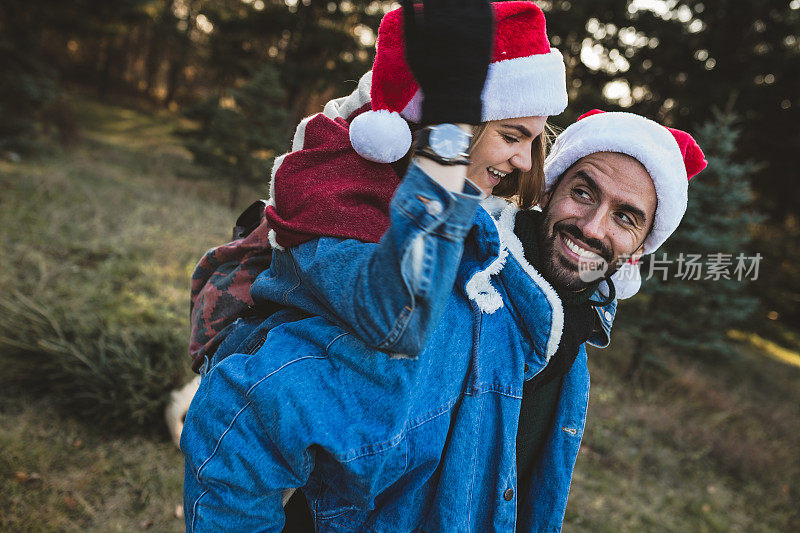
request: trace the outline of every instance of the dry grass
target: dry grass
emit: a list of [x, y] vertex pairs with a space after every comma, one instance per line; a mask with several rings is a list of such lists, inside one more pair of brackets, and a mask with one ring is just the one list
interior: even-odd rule
[[0, 397], [0, 531], [73, 531], [124, 532], [150, 529], [161, 532], [183, 530], [181, 499], [183, 462], [180, 452], [169, 442], [137, 437], [122, 438], [108, 435], [103, 429], [64, 416], [61, 410], [54, 408], [50, 400], [2, 393]]
[[188, 281], [195, 264], [205, 250], [228, 239], [236, 215], [220, 203], [228, 197], [222, 186], [192, 164], [189, 155], [171, 134], [177, 122], [175, 118], [146, 116], [133, 110], [75, 99], [77, 119], [84, 129], [81, 142], [64, 149], [51, 145], [40, 156], [17, 163], [0, 162], [0, 186], [4, 191], [0, 205], [0, 352], [6, 380], [58, 395], [64, 407], [118, 429], [153, 427], [160, 418], [169, 390], [187, 379]]
[[800, 470], [800, 369], [776, 362], [763, 352], [744, 344], [730, 346], [740, 354], [739, 362], [711, 364], [672, 354], [661, 354], [669, 378], [651, 379], [645, 387], [636, 387], [620, 378], [630, 355], [630, 345], [618, 329], [614, 345], [606, 350], [594, 350], [590, 355], [593, 384], [587, 429], [576, 470], [564, 531], [791, 531], [800, 517], [798, 506]]

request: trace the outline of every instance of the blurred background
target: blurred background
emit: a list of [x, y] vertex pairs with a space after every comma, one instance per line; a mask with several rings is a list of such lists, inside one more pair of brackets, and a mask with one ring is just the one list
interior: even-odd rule
[[[0, 376], [0, 530], [182, 530], [182, 457], [169, 440], [162, 414], [171, 390], [188, 381], [188, 278], [204, 250], [227, 241], [236, 216], [255, 199], [265, 197], [271, 158], [286, 151], [295, 125], [303, 116], [320, 111], [326, 100], [350, 93], [371, 64], [379, 18], [398, 4], [376, 1], [270, 0], [4, 0], [0, 6]], [[536, 1], [546, 14], [551, 43], [565, 54], [570, 100], [568, 111], [550, 121], [562, 128], [591, 108], [632, 111], [693, 133], [706, 152], [710, 167], [690, 184], [690, 206], [682, 227], [663, 250], [671, 260], [664, 273], [646, 281], [641, 294], [621, 305], [611, 348], [590, 352], [593, 387], [587, 430], [577, 465], [564, 530], [568, 531], [790, 531], [800, 520], [800, 274], [800, 191], [796, 158], [800, 152], [800, 0], [700, 1], [654, 0]], [[681, 253], [716, 259], [727, 274], [687, 279], [678, 259]], [[754, 258], [759, 270], [737, 278], [735, 269], [738, 255]]]

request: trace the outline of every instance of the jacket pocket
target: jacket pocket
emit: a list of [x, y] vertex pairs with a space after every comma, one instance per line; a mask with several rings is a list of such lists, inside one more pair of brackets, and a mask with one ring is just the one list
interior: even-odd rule
[[338, 496], [330, 487], [323, 483], [315, 496], [312, 507], [315, 520], [329, 520], [340, 517], [344, 514], [358, 509], [358, 506]]
[[408, 468], [408, 446], [407, 435], [361, 451], [367, 455], [361, 455], [349, 460], [335, 460], [318, 466], [318, 472], [325, 481], [321, 483], [313, 503], [315, 517], [319, 520], [330, 520], [349, 528], [359, 529], [369, 515], [373, 500], [403, 477]]

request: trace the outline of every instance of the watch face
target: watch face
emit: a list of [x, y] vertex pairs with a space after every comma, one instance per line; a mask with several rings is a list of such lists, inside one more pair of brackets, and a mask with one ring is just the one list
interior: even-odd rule
[[466, 154], [469, 144], [470, 136], [463, 130], [459, 127], [453, 124], [443, 124], [432, 127], [430, 132], [429, 143], [432, 150], [441, 157], [448, 159], [453, 159]]

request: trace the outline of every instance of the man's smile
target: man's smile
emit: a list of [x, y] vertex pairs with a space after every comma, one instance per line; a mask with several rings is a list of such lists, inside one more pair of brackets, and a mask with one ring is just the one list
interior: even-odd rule
[[567, 235], [565, 232], [561, 231], [558, 234], [558, 240], [560, 244], [561, 251], [561, 255], [571, 263], [577, 266], [583, 265], [585, 266], [589, 263], [595, 263], [599, 264], [607, 262], [605, 258], [596, 252], [585, 247], [584, 244]]
[[566, 235], [562, 233], [561, 237], [564, 244], [568, 250], [572, 252], [581, 259], [586, 260], [594, 261], [602, 258], [599, 254], [586, 248], [570, 238]]

